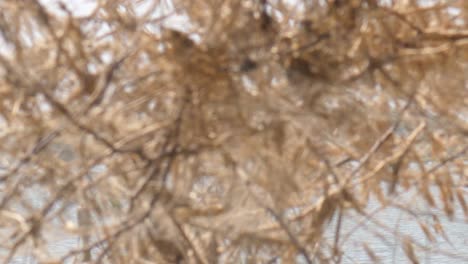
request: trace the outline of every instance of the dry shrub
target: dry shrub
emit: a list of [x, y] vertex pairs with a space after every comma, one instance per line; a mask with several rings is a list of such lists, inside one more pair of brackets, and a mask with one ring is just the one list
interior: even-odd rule
[[[314, 1], [249, 0], [95, 1], [74, 11], [70, 3], [27, 1], [1, 1], [0, 27], [1, 39], [0, 129], [1, 173], [0, 222], [6, 236], [0, 244], [7, 252], [7, 260], [22, 253], [21, 248], [32, 246], [34, 258], [41, 262], [64, 262], [74, 259], [99, 263], [209, 263], [293, 263], [300, 257], [307, 263], [335, 263], [343, 260], [340, 221], [352, 213], [372, 219], [368, 208], [369, 198], [377, 198], [381, 208], [397, 207], [399, 196], [413, 189], [432, 207], [443, 209], [449, 217], [461, 206], [467, 216], [466, 193], [468, 114], [468, 58], [467, 1], [415, 1], [342, 0]], [[84, 245], [58, 257], [46, 253], [51, 233], [83, 236]], [[400, 245], [413, 263], [418, 263], [418, 250], [424, 250], [413, 238], [400, 237]], [[436, 219], [433, 227], [421, 222], [422, 229], [429, 238], [444, 236], [443, 228]], [[333, 241], [326, 240], [324, 234], [327, 228], [337, 229]], [[371, 245], [364, 243], [363, 250], [377, 261]], [[336, 227], [328, 226], [333, 217], [338, 219]], [[411, 205], [406, 204], [402, 211], [411, 211]], [[78, 207], [78, 221], [73, 220]]]

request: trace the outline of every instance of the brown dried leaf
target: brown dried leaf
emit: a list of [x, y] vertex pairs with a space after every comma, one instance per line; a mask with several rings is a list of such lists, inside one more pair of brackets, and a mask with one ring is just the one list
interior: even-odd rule
[[439, 157], [443, 155], [445, 151], [445, 142], [444, 142], [439, 134], [431, 133], [430, 136], [431, 143], [432, 153], [435, 157]]
[[420, 263], [416, 255], [413, 246], [413, 244], [410, 239], [411, 238], [405, 237], [403, 241], [403, 249], [406, 255], [413, 264], [418, 264]]
[[369, 257], [371, 259], [372, 263], [381, 263], [381, 260], [369, 246], [367, 243], [363, 243], [362, 245], [366, 253]]
[[468, 219], [468, 206], [465, 199], [464, 192], [465, 192], [462, 188], [458, 188], [456, 191], [456, 195], [461, 206], [465, 215], [465, 218]]
[[418, 221], [418, 223], [420, 227], [423, 231], [426, 237], [429, 241], [434, 242], [436, 241], [435, 237], [433, 236], [427, 225], [427, 224], [424, 223], [420, 221]]

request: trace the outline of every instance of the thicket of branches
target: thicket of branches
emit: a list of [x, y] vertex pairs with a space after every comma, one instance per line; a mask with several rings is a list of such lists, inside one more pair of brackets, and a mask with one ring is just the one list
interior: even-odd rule
[[[293, 1], [271, 0], [153, 0], [141, 1], [109, 0], [95, 1], [74, 11], [68, 2], [0, 1], [0, 114], [0, 170], [1, 188], [0, 202], [1, 246], [7, 262], [28, 247], [39, 262], [88, 261], [98, 263], [293, 263], [300, 260], [306, 263], [340, 263], [346, 256], [340, 222], [353, 214], [373, 220], [368, 204], [371, 199], [378, 199], [380, 209], [396, 207], [414, 217], [430, 241], [445, 235], [437, 215], [430, 223], [421, 221], [412, 204], [400, 204], [400, 196], [412, 190], [432, 208], [440, 208], [450, 218], [459, 207], [468, 218], [466, 194], [468, 115], [468, 1], [364, 0]], [[61, 256], [47, 254], [48, 240], [52, 234], [82, 236], [85, 243]], [[418, 263], [418, 252], [427, 248], [415, 239], [392, 232], [412, 263]], [[363, 247], [373, 261], [379, 261], [370, 244]], [[333, 238], [325, 239], [326, 229], [333, 229]], [[87, 14], [73, 15], [85, 9]]]

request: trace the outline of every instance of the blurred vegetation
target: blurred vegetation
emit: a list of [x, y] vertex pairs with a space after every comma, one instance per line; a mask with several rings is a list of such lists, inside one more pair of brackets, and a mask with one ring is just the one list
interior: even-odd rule
[[[468, 0], [421, 1], [411, 0], [294, 0], [157, 0], [135, 1], [117, 0], [81, 1], [83, 5], [54, 1], [0, 1], [0, 186], [0, 221], [2, 233], [1, 249], [7, 251], [6, 262], [21, 253], [23, 247], [32, 247], [34, 258], [41, 263], [59, 263], [70, 261], [101, 263], [294, 263], [300, 259], [305, 263], [341, 263], [346, 256], [346, 233], [340, 232], [342, 219], [355, 214], [372, 220], [368, 201], [377, 199], [381, 209], [394, 207], [411, 215], [413, 204], [399, 204], [401, 195], [413, 191], [431, 207], [442, 209], [449, 219], [460, 207], [468, 218], [466, 198], [468, 143]], [[83, 237], [84, 244], [62, 256], [53, 256], [46, 251], [50, 232]], [[427, 249], [416, 240], [392, 232], [412, 263], [418, 263], [418, 252]], [[413, 213], [430, 242], [445, 234], [436, 215], [429, 224]], [[371, 246], [362, 241], [362, 249], [375, 263], [378, 259]], [[333, 229], [332, 240], [325, 237], [326, 229]], [[78, 223], [73, 208], [78, 208]]]

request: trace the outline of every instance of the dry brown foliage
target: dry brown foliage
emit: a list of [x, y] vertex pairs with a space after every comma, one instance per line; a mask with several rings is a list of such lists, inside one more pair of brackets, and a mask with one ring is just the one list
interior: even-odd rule
[[[370, 199], [378, 199], [380, 208], [394, 207], [411, 213], [412, 204], [398, 204], [400, 195], [413, 190], [433, 208], [441, 208], [450, 218], [460, 206], [468, 217], [466, 187], [468, 140], [468, 0], [421, 1], [411, 0], [293, 0], [159, 0], [135, 1], [117, 0], [83, 1], [83, 6], [51, 1], [0, 1], [0, 74], [0, 140], [1, 190], [0, 201], [1, 247], [6, 263], [29, 246], [36, 260], [42, 263], [82, 262], [105, 263], [295, 263], [300, 258], [305, 263], [340, 263], [347, 252], [342, 246], [341, 220], [353, 214], [373, 218], [368, 205]], [[85, 243], [61, 256], [49, 255], [47, 245], [51, 234], [82, 236]], [[425, 248], [412, 238], [401, 236], [398, 243], [413, 263], [418, 263], [418, 252]], [[431, 241], [445, 234], [435, 215], [432, 223], [420, 222], [421, 229]], [[370, 244], [362, 247], [373, 261], [379, 261]], [[326, 229], [333, 229], [333, 239], [324, 239]]]

